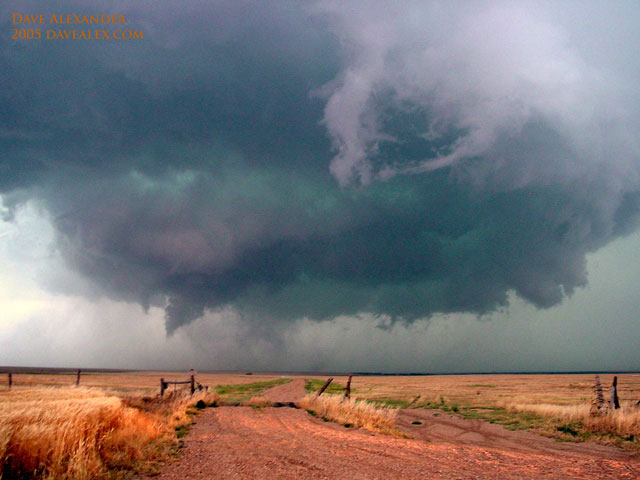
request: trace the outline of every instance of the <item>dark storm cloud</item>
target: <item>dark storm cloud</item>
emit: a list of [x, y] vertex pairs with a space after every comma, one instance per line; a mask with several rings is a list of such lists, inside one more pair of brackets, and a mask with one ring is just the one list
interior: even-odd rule
[[[541, 308], [554, 305], [587, 281], [584, 255], [635, 229], [639, 218], [638, 143], [638, 94], [630, 87], [640, 71], [624, 52], [604, 43], [594, 46], [566, 21], [567, 12], [543, 3], [511, 5], [494, 2], [473, 4], [409, 3], [402, 7], [326, 2], [303, 4], [283, 2], [251, 4], [155, 4], [70, 4], [55, 11], [126, 14], [132, 27], [145, 29], [144, 41], [115, 44], [74, 42], [16, 42], [2, 37], [0, 80], [0, 191], [9, 210], [29, 198], [37, 198], [52, 216], [58, 247], [68, 263], [111, 296], [148, 304], [166, 295], [167, 330], [172, 331], [206, 312], [231, 305], [248, 317], [276, 321], [306, 316], [317, 320], [364, 312], [408, 321], [438, 312], [488, 312], [506, 304], [511, 289]], [[619, 36], [635, 35], [624, 19], [639, 13], [634, 11], [595, 16], [595, 30], [618, 26]], [[4, 19], [15, 11], [46, 13], [38, 2], [3, 8]], [[593, 16], [600, 7], [586, 5]]]

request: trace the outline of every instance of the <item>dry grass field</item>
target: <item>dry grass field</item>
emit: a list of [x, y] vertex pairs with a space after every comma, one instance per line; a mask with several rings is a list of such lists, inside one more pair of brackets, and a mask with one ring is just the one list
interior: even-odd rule
[[397, 410], [390, 407], [384, 407], [376, 406], [364, 400], [350, 399], [344, 399], [338, 395], [332, 395], [318, 396], [311, 394], [302, 398], [299, 402], [300, 407], [321, 418], [339, 423], [349, 427], [364, 428], [371, 431], [389, 434], [397, 434], [401, 433], [394, 427]]
[[[123, 394], [129, 393], [134, 394], [154, 395], [159, 392], [160, 378], [167, 380], [187, 380], [189, 372], [149, 371], [130, 371], [114, 373], [87, 372], [83, 371], [81, 375], [81, 386], [90, 387], [95, 387]], [[254, 374], [248, 375], [240, 373], [197, 373], [196, 378], [202, 385], [211, 386], [231, 384], [246, 384], [278, 379], [283, 376], [279, 374]], [[13, 386], [75, 386], [76, 374], [73, 370], [62, 373], [29, 374], [13, 373]], [[7, 374], [0, 374], [0, 392], [7, 381]], [[175, 388], [171, 386], [169, 390]]]
[[[640, 374], [618, 374], [618, 394], [622, 408], [610, 414], [593, 417], [589, 415], [590, 404], [593, 396], [594, 374], [546, 374], [541, 375], [463, 375], [398, 377], [394, 376], [371, 376], [353, 377], [352, 386], [353, 397], [401, 408], [409, 407], [439, 409], [459, 414], [467, 418], [479, 418], [514, 429], [530, 429], [564, 440], [580, 441], [589, 439], [640, 449], [640, 407], [635, 405], [640, 399]], [[614, 374], [604, 374], [600, 377], [606, 401]], [[336, 377], [336, 382], [346, 383], [346, 377]]]
[[84, 387], [19, 387], [0, 395], [0, 460], [2, 467], [0, 478], [20, 478], [24, 477], [90, 479], [127, 472], [152, 473], [160, 460], [165, 459], [174, 443], [174, 432], [189, 423], [189, 406], [200, 400], [210, 403], [216, 399], [215, 394], [200, 392], [192, 397], [176, 396], [161, 404], [151, 401], [143, 401], [141, 397], [122, 398], [104, 390]]
[[[75, 386], [75, 374], [13, 374], [13, 389], [7, 390], [6, 374], [0, 375], [0, 479], [18, 477], [87, 479], [125, 477], [133, 472], [152, 473], [179, 448], [180, 441], [198, 410], [194, 405], [239, 404], [263, 408], [271, 403], [261, 395], [268, 388], [285, 383], [295, 375], [267, 374], [213, 373], [197, 374], [197, 381], [210, 387], [209, 391], [186, 397], [170, 386], [162, 403], [157, 398], [161, 378], [168, 380], [185, 380], [189, 374], [172, 372], [124, 372], [120, 373], [82, 373], [80, 388]], [[478, 418], [505, 425], [508, 429], [528, 429], [563, 440], [580, 441], [593, 440], [640, 450], [640, 408], [634, 405], [640, 398], [640, 374], [620, 374], [618, 378], [618, 390], [622, 409], [610, 414], [594, 417], [589, 416], [594, 375], [466, 375], [444, 376], [354, 376], [352, 383], [352, 401], [333, 406], [340, 398], [328, 396], [320, 401], [308, 396], [303, 407], [331, 420], [376, 431], [393, 432], [394, 408], [439, 409], [468, 418]], [[325, 376], [301, 375], [307, 382], [307, 391], [314, 391], [324, 382]], [[338, 375], [327, 393], [339, 394], [347, 379]], [[613, 375], [600, 375], [606, 399]], [[348, 415], [342, 418], [347, 406]]]
[[[125, 372], [118, 374], [82, 374], [80, 387], [75, 386], [76, 374], [13, 374], [13, 387], [8, 389], [5, 375], [0, 390], [0, 479], [9, 478], [83, 479], [127, 477], [131, 472], [151, 474], [180, 446], [179, 437], [183, 436], [197, 411], [194, 407], [199, 401], [210, 406], [224, 398], [234, 402], [243, 400], [269, 386], [283, 381], [278, 375], [197, 375], [197, 381], [212, 388], [207, 392], [196, 392], [193, 396], [180, 394], [186, 389], [176, 390], [170, 385], [163, 401], [158, 401], [160, 378], [167, 380], [185, 380], [188, 375], [174, 372]], [[213, 387], [222, 383], [224, 395], [218, 395]]]

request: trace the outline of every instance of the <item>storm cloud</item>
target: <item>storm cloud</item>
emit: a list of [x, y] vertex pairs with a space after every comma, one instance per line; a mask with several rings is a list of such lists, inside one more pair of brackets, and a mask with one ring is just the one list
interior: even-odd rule
[[[618, 2], [613, 8], [594, 3], [494, 2], [404, 2], [400, 7], [384, 2], [217, 2], [212, 3], [148, 2], [67, 2], [54, 12], [125, 14], [131, 27], [144, 30], [144, 40], [115, 43], [72, 41], [18, 42], [2, 36], [0, 54], [0, 191], [7, 220], [27, 201], [36, 202], [48, 215], [55, 230], [55, 245], [68, 266], [83, 276], [99, 295], [165, 307], [167, 332], [229, 306], [254, 323], [325, 320], [348, 314], [369, 314], [366, 318], [411, 321], [438, 313], [465, 312], [485, 314], [508, 304], [510, 291], [541, 308], [554, 306], [587, 282], [585, 256], [637, 228], [640, 212], [640, 61], [636, 53], [640, 9], [632, 2]], [[14, 13], [54, 13], [38, 1], [0, 7], [4, 19]], [[70, 284], [48, 279], [51, 291], [73, 288]]]

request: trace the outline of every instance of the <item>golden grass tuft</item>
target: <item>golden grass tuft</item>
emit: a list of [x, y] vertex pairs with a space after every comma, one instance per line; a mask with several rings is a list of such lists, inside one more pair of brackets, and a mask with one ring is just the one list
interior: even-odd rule
[[46, 478], [91, 479], [117, 476], [119, 472], [133, 471], [149, 474], [155, 460], [165, 459], [168, 444], [173, 438], [174, 427], [190, 422], [187, 408], [201, 399], [209, 404], [218, 396], [202, 391], [193, 396], [178, 396], [161, 401], [155, 398], [132, 397], [123, 399], [100, 389], [70, 387], [62, 388], [40, 387], [38, 388], [16, 389], [0, 394], [0, 478]]
[[107, 471], [130, 468], [148, 455], [147, 448], [167, 430], [161, 423], [137, 410], [123, 405], [118, 397], [94, 389], [74, 388], [59, 389], [51, 388], [35, 388], [26, 390], [16, 390], [4, 395], [0, 407], [0, 428], [2, 441], [0, 445], [0, 459], [3, 477], [10, 478], [25, 476], [84, 479], [96, 478], [106, 475]]
[[250, 399], [243, 403], [244, 405], [256, 408], [263, 408], [272, 406], [273, 404], [270, 400], [265, 397], [261, 396], [254, 396], [250, 398]]
[[299, 402], [299, 407], [311, 412], [318, 417], [339, 423], [369, 430], [369, 431], [390, 434], [397, 434], [401, 433], [395, 428], [395, 419], [398, 411], [388, 407], [378, 407], [363, 400], [351, 399], [344, 399], [338, 395], [332, 395], [318, 396], [313, 393], [302, 398]]
[[553, 419], [556, 423], [581, 424], [586, 431], [596, 434], [613, 434], [623, 437], [640, 437], [640, 408], [630, 404], [619, 409], [595, 416], [590, 415], [590, 404], [572, 405], [534, 404], [511, 403], [505, 405], [509, 410], [513, 411], [534, 413], [543, 417]]
[[533, 413], [542, 417], [551, 418], [559, 421], [568, 422], [574, 422], [589, 416], [590, 405], [586, 404], [576, 405], [563, 405], [549, 404], [545, 403], [541, 404], [514, 403], [510, 402], [501, 402], [499, 403], [510, 411], [523, 412], [528, 412]]
[[[220, 403], [220, 397], [216, 393], [205, 391], [196, 392], [194, 395], [190, 395], [187, 390], [183, 390], [173, 395], [169, 395], [165, 398], [160, 400], [156, 400], [160, 406], [160, 412], [165, 416], [165, 420], [170, 427], [174, 428], [191, 422], [190, 416], [194, 413], [190, 408], [202, 400], [208, 406], [216, 405]], [[147, 411], [154, 411], [154, 409], [147, 409]]]

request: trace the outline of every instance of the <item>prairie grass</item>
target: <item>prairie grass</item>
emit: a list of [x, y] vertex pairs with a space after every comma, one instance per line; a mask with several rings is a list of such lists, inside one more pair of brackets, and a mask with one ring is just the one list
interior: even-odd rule
[[73, 388], [62, 389], [46, 388], [36, 388], [27, 390], [15, 390], [3, 395], [0, 405], [0, 457], [3, 478], [26, 477], [89, 479], [103, 477], [111, 470], [132, 469], [136, 463], [153, 453], [153, 443], [167, 431], [162, 423], [138, 410], [124, 406], [120, 398], [95, 389]]
[[640, 409], [633, 404], [623, 405], [621, 409], [610, 411], [597, 416], [590, 415], [590, 404], [573, 405], [528, 404], [512, 403], [507, 405], [507, 409], [518, 412], [530, 412], [551, 420], [557, 425], [557, 430], [575, 436], [583, 436], [592, 434], [599, 435], [615, 435], [632, 442], [635, 438], [640, 438]]
[[[409, 403], [417, 396], [422, 395], [419, 402], [441, 403], [442, 398], [446, 404], [457, 404], [481, 407], [486, 406], [496, 406], [507, 401], [515, 403], [563, 405], [577, 405], [589, 403], [592, 397], [592, 390], [594, 383], [594, 375], [584, 374], [542, 374], [538, 375], [524, 374], [489, 374], [485, 375], [439, 375], [417, 376], [366, 376], [353, 378], [352, 385], [357, 391], [356, 397], [372, 400], [379, 399], [392, 399]], [[621, 401], [637, 402], [640, 398], [640, 374], [618, 374], [618, 393]], [[614, 374], [601, 374], [600, 377], [606, 394], [613, 378]], [[343, 378], [335, 377], [339, 382]]]
[[[199, 373], [196, 380], [211, 387], [209, 392], [198, 392], [192, 397], [169, 388], [162, 401], [156, 398], [160, 378], [184, 380], [185, 373], [169, 372], [82, 372], [80, 388], [71, 387], [75, 382], [75, 374], [31, 374], [14, 372], [12, 390], [6, 392], [6, 377], [0, 376], [0, 479], [19, 477], [84, 479], [126, 476], [127, 472], [152, 473], [160, 462], [180, 445], [176, 435], [184, 435], [198, 410], [191, 407], [200, 400], [206, 406], [234, 403], [253, 402], [258, 409], [263, 402], [260, 397], [267, 388], [290, 381], [277, 374]], [[358, 417], [371, 418], [376, 415], [356, 412], [338, 415], [335, 411], [349, 411], [347, 403], [362, 403], [362, 407], [433, 408], [501, 424], [511, 429], [532, 428], [541, 433], [565, 439], [590, 439], [627, 446], [640, 450], [639, 409], [632, 406], [640, 399], [640, 374], [618, 374], [618, 391], [623, 409], [603, 416], [588, 417], [594, 379], [593, 375], [578, 374], [536, 375], [492, 375], [356, 376], [351, 383], [353, 398], [367, 402], [341, 402], [341, 396], [332, 398], [325, 394], [318, 399], [313, 396], [307, 408], [322, 418], [375, 431], [393, 431], [393, 411], [389, 408], [379, 408], [390, 421], [381, 427], [374, 421], [357, 421]], [[310, 390], [317, 390], [326, 380], [326, 375], [304, 375]], [[341, 393], [348, 376], [335, 375], [333, 391]], [[602, 374], [601, 379], [606, 393], [613, 378], [613, 374]], [[324, 403], [338, 403], [331, 415], [329, 406], [320, 406]]]
[[[589, 416], [590, 403], [593, 396], [594, 374], [544, 374], [538, 375], [518, 374], [508, 375], [490, 374], [485, 375], [408, 376], [404, 377], [382, 376], [354, 377], [353, 382], [357, 389], [356, 398], [363, 398], [378, 404], [401, 408], [405, 407], [439, 409], [469, 418], [475, 418], [501, 424], [510, 429], [534, 429], [539, 433], [565, 440], [582, 440], [590, 439], [640, 450], [640, 436], [639, 425], [640, 407], [635, 407], [635, 403], [640, 399], [640, 374], [618, 374], [618, 391], [623, 409], [608, 414], [594, 417]], [[606, 393], [615, 374], [600, 374], [602, 384]]]
[[312, 394], [304, 396], [299, 402], [299, 407], [304, 409], [316, 416], [326, 420], [336, 422], [348, 426], [366, 429], [370, 431], [391, 434], [400, 434], [395, 427], [396, 410], [388, 407], [379, 407], [362, 400], [350, 399], [345, 399], [337, 395], [331, 395], [319, 396]]
[[158, 462], [166, 458], [175, 438], [173, 431], [180, 426], [190, 423], [189, 406], [201, 399], [212, 400], [212, 395], [205, 392], [190, 397], [176, 396], [163, 402], [138, 397], [122, 398], [101, 389], [77, 387], [37, 387], [33, 388], [19, 388], [0, 394], [0, 478], [88, 479], [125, 476], [127, 472], [154, 473]]
[[190, 395], [186, 389], [165, 396], [165, 398], [153, 397], [138, 397], [132, 396], [124, 398], [125, 403], [133, 407], [150, 415], [154, 415], [160, 419], [163, 423], [172, 428], [191, 422], [191, 417], [197, 414], [197, 410], [196, 405], [201, 402], [205, 406], [216, 407], [220, 401], [220, 396], [214, 392], [202, 391]]
[[[213, 391], [196, 392], [193, 396], [184, 395], [184, 389], [168, 390], [163, 399], [157, 398], [160, 377], [170, 380], [181, 375], [174, 372], [83, 373], [80, 387], [75, 387], [75, 374], [14, 374], [12, 390], [0, 391], [0, 480], [8, 478], [84, 479], [125, 477], [131, 473], [151, 474], [158, 470], [158, 465], [180, 446], [179, 437], [184, 436], [198, 411], [195, 405], [215, 406], [221, 403], [221, 396]], [[225, 381], [227, 397], [248, 398], [271, 386], [289, 381], [274, 375], [202, 374], [197, 379], [205, 385]]]
[[505, 402], [504, 404], [507, 409], [511, 411], [522, 412], [530, 412], [541, 416], [555, 419], [559, 421], [570, 422], [581, 420], [589, 416], [590, 404], [570, 405], [540, 404], [512, 403]]
[[263, 408], [272, 406], [273, 404], [270, 400], [262, 396], [255, 396], [253, 397], [252, 397], [244, 403], [244, 405], [259, 409], [259, 408]]
[[[159, 392], [160, 378], [167, 380], [184, 380], [188, 378], [189, 372], [151, 371], [99, 372], [83, 371], [81, 375], [80, 386], [91, 387], [96, 387], [119, 393], [124, 393], [154, 395]], [[76, 379], [76, 372], [63, 371], [59, 373], [23, 373], [14, 371], [13, 380], [13, 387], [57, 386], [62, 387], [75, 385]], [[247, 375], [235, 373], [218, 373], [198, 372], [195, 380], [204, 385], [209, 386], [210, 390], [217, 385], [240, 385], [282, 379], [280, 374], [259, 374]], [[7, 376], [0, 373], [0, 390], [7, 385]], [[173, 387], [169, 387], [169, 391], [173, 391]], [[5, 371], [12, 371], [10, 367]]]

